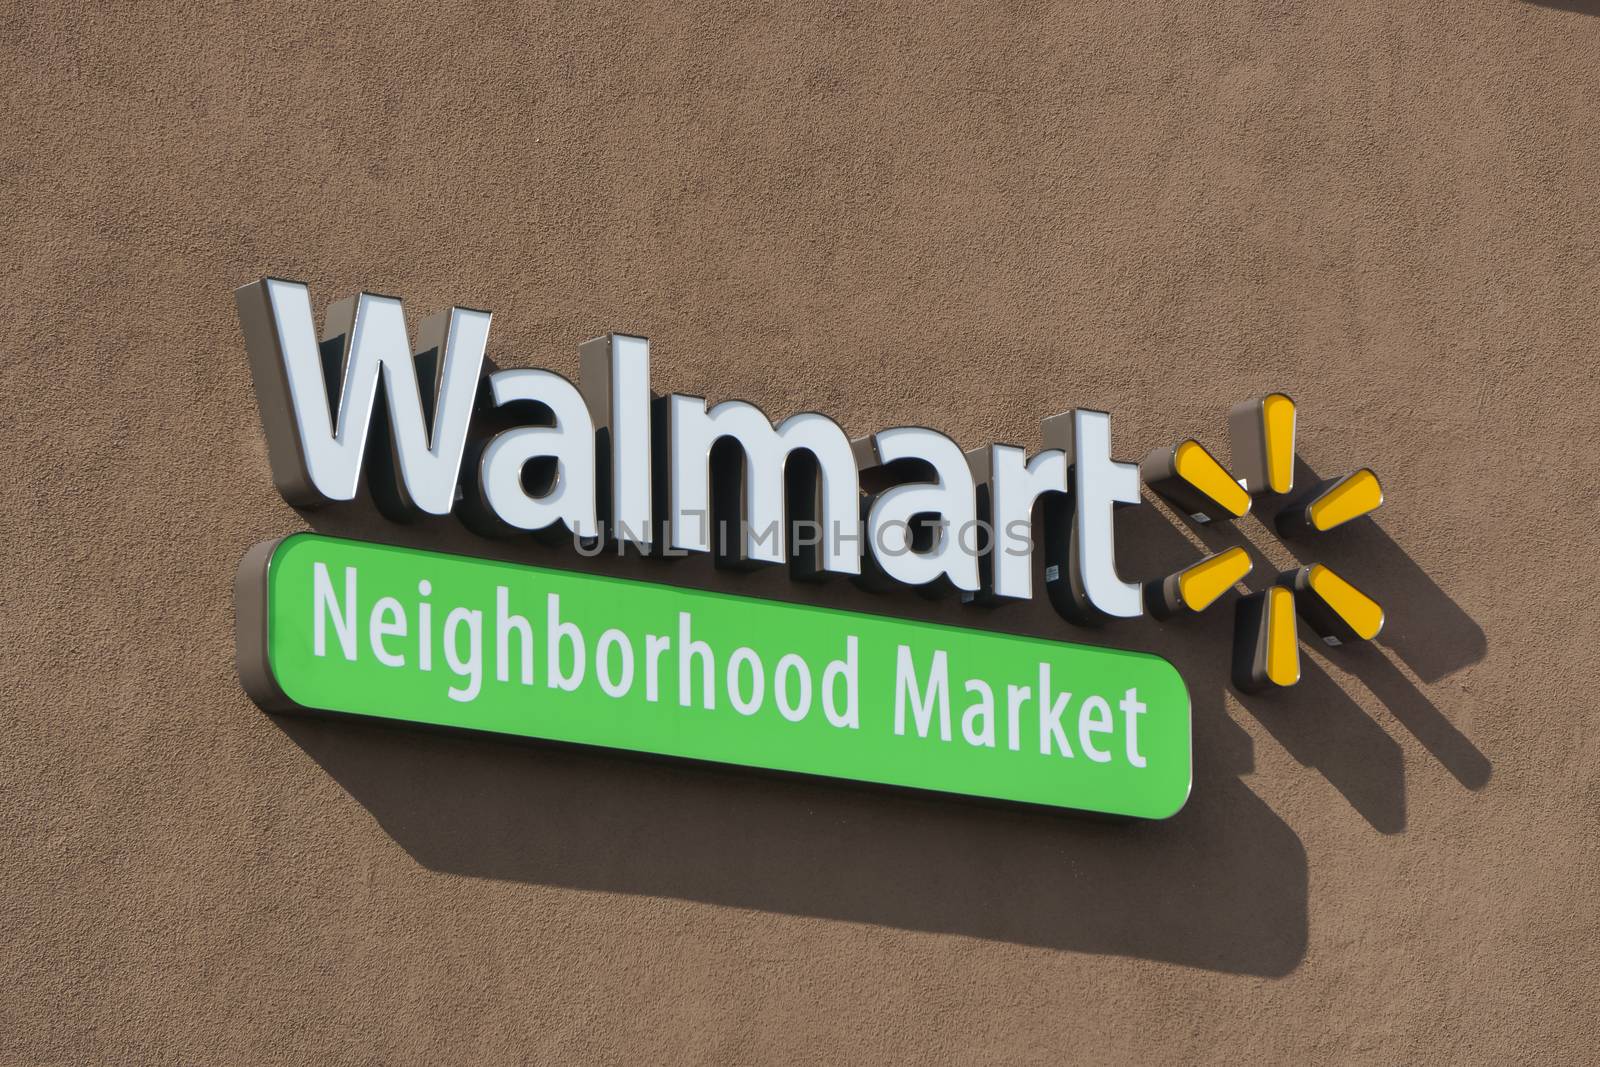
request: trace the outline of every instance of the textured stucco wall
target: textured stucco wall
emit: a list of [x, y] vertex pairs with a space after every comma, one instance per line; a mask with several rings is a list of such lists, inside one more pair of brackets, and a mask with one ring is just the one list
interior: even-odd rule
[[[0, 425], [10, 469], [0, 484], [0, 1062], [1040, 1062], [1091, 1060], [1593, 1061], [1600, 856], [1600, 735], [1595, 728], [1595, 404], [1600, 346], [1600, 19], [1591, 3], [1113, 3], [409, 5], [378, 13], [327, 5], [216, 5], [166, 17], [149, 5], [12, 5], [5, 34]], [[1079, 404], [1111, 410], [1123, 459], [1189, 434], [1224, 449], [1227, 405], [1270, 387], [1295, 393], [1305, 462], [1324, 474], [1370, 463], [1389, 489], [1379, 520], [1330, 539], [1324, 555], [1392, 609], [1383, 647], [1320, 655], [1292, 697], [1240, 700], [1226, 688], [1227, 613], [1170, 634], [1140, 624], [1085, 638], [1034, 607], [981, 616], [955, 605], [829, 589], [828, 602], [1163, 650], [1195, 692], [1197, 775], [1192, 803], [1170, 824], [1120, 827], [854, 789], [260, 714], [237, 686], [231, 654], [233, 568], [255, 540], [305, 527], [470, 551], [474, 542], [445, 522], [402, 531], [355, 511], [301, 516], [274, 494], [230, 290], [267, 272], [308, 281], [319, 306], [363, 288], [404, 296], [414, 317], [456, 303], [494, 309], [491, 358], [574, 373], [576, 342], [610, 328], [653, 337], [657, 388], [830, 412], [853, 433], [919, 421], [973, 444], [1036, 441], [1038, 419]], [[1126, 531], [1128, 567], [1152, 575], [1195, 550], [1163, 521]], [[807, 596], [771, 574], [731, 580], [688, 565], [680, 579], [776, 596]], [[1248, 522], [1267, 562], [1290, 559]]]

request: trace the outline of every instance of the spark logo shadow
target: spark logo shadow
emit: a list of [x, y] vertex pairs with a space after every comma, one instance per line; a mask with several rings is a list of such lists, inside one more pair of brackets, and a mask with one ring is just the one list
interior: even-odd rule
[[[1368, 516], [1352, 522], [1342, 536], [1322, 538], [1313, 543], [1285, 541], [1285, 546], [1302, 565], [1322, 561], [1346, 574], [1360, 574], [1363, 585], [1384, 591], [1384, 597], [1393, 604], [1390, 620], [1376, 644], [1389, 649], [1421, 682], [1434, 683], [1484, 658], [1488, 641], [1482, 629]], [[1370, 643], [1341, 647], [1338, 659], [1465, 789], [1477, 791], [1488, 785], [1493, 769], [1489, 760], [1392, 661]], [[1302, 461], [1298, 461], [1296, 478], [1313, 485], [1320, 476]]]
[[[1354, 678], [1404, 727], [1463, 788], [1476, 793], [1493, 775], [1490, 761], [1382, 650], [1386, 648], [1421, 682], [1433, 683], [1484, 658], [1488, 644], [1483, 630], [1367, 515], [1345, 525], [1337, 533], [1309, 541], [1272, 538], [1301, 565], [1322, 562], [1376, 593], [1389, 610], [1389, 620], [1377, 641], [1348, 644], [1330, 652], [1305, 640], [1310, 631], [1300, 627], [1303, 677], [1298, 685], [1287, 691], [1240, 695], [1239, 700], [1296, 761], [1323, 774], [1374, 828], [1389, 835], [1406, 829], [1405, 794], [1400, 748], [1382, 727], [1335, 682], [1314, 656], [1320, 656]], [[1260, 551], [1239, 528], [1200, 527], [1198, 535], [1211, 552], [1242, 544], [1260, 558]], [[1252, 593], [1269, 587], [1275, 579], [1274, 567], [1259, 565], [1244, 583]], [[1261, 501], [1256, 518], [1268, 532], [1284, 502]], [[1314, 485], [1322, 479], [1301, 457], [1295, 458], [1295, 484]]]
[[[1107, 825], [1057, 814], [849, 784], [650, 760], [542, 744], [456, 736], [333, 718], [274, 716], [283, 732], [346, 790], [413, 859], [429, 870], [523, 883], [664, 897], [1075, 951], [1157, 960], [1230, 973], [1282, 977], [1302, 961], [1308, 938], [1308, 856], [1296, 832], [1241, 780], [1254, 766], [1253, 739], [1226, 711], [1232, 627], [1198, 617], [1164, 625], [1148, 617], [1101, 629], [1067, 628], [1042, 597], [988, 611], [907, 590], [875, 595], [842, 580], [816, 586], [789, 581], [783, 567], [733, 574], [701, 556], [669, 561], [604, 555], [588, 559], [536, 540], [484, 541], [447, 518], [398, 527], [381, 518], [365, 496], [350, 507], [301, 515], [318, 532], [407, 545], [972, 627], [1157, 652], [1175, 663], [1192, 690], [1195, 761], [1193, 797], [1179, 815], [1163, 823]], [[1405, 785], [1399, 745], [1311, 661], [1290, 698], [1245, 698], [1245, 705], [1298, 761], [1319, 771], [1372, 826], [1388, 834], [1405, 827]], [[1392, 602], [1445, 620], [1400, 642], [1403, 659], [1427, 680], [1483, 656], [1482, 632], [1368, 519], [1375, 545], [1360, 548], [1362, 575], [1399, 582], [1387, 588]], [[1464, 783], [1487, 780], [1487, 760], [1395, 670], [1397, 682], [1363, 659], [1355, 661], [1368, 685], [1419, 737]], [[1166, 574], [1192, 560], [1195, 548], [1156, 508], [1129, 508], [1115, 519], [1128, 574]]]
[[1587, 15], [1600, 15], [1600, 0], [1521, 0], [1526, 4], [1539, 7]]

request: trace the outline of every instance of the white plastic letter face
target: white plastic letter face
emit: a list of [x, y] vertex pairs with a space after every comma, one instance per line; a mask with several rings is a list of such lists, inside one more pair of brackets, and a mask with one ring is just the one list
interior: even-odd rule
[[[875, 589], [887, 580], [917, 587], [940, 581], [987, 598], [1031, 598], [1034, 543], [1048, 546], [1048, 594], [1064, 616], [1086, 623], [1143, 615], [1143, 590], [1116, 573], [1114, 508], [1140, 503], [1140, 468], [1111, 459], [1110, 415], [1081, 409], [1045, 421], [1045, 450], [1030, 459], [1021, 448], [997, 444], [965, 456], [947, 436], [918, 426], [887, 429], [853, 445], [835, 421], [808, 411], [775, 425], [756, 406], [736, 400], [709, 407], [699, 396], [651, 397], [649, 340], [609, 333], [580, 345], [581, 389], [548, 370], [507, 370], [490, 375], [487, 392], [496, 407], [528, 402], [543, 409], [533, 421], [472, 442], [473, 463], [459, 515], [478, 532], [539, 531], [561, 524], [585, 541], [607, 538], [652, 550], [716, 552], [718, 563], [787, 563], [799, 579], [825, 572], [856, 575]], [[399, 299], [363, 293], [329, 307], [320, 342], [306, 285], [268, 277], [235, 292], [277, 484], [287, 501], [302, 507], [355, 499], [365, 469], [375, 503], [390, 518], [451, 514], [455, 509], [492, 319], [488, 313], [455, 307], [423, 322], [414, 348]], [[863, 531], [858, 463], [880, 469]], [[1044, 501], [1049, 517], [1044, 539], [1029, 537], [1035, 505]], [[530, 462], [549, 477], [542, 487], [524, 476]], [[375, 417], [388, 433], [367, 454]]]
[[[977, 521], [974, 480], [965, 457], [954, 441], [932, 429], [903, 427], [878, 432], [871, 440], [876, 459], [882, 466], [901, 460], [916, 460], [933, 467], [934, 480], [895, 485], [877, 495], [870, 509], [866, 533], [878, 566], [892, 579], [910, 585], [923, 585], [945, 576], [958, 590], [977, 592], [979, 585], [978, 555], [962, 546], [971, 544]], [[930, 549], [918, 552], [913, 545], [913, 519], [926, 514], [937, 514], [939, 526]]]
[[1068, 493], [1068, 466], [1065, 453], [1058, 449], [1048, 449], [1027, 460], [1024, 449], [1006, 445], [994, 445], [990, 450], [990, 463], [988, 473], [993, 535], [991, 552], [993, 593], [1002, 598], [1025, 599], [1032, 597], [1032, 539], [1020, 536], [1020, 531], [1031, 530], [1034, 504], [1043, 493]]
[[[343, 339], [339, 381], [326, 381], [306, 285], [268, 278], [241, 288], [236, 295], [267, 434], [274, 480], [289, 503], [307, 506], [355, 498], [381, 377], [385, 390], [391, 436], [372, 488], [378, 505], [390, 513], [447, 515], [452, 508], [490, 322], [489, 313], [456, 308], [428, 319], [421, 327], [417, 357], [413, 355], [400, 300], [365, 293], [334, 305], [327, 314], [325, 340]], [[433, 426], [427, 426], [418, 379], [418, 359], [432, 367]], [[337, 397], [337, 410], [330, 410], [329, 392]]]
[[609, 537], [648, 549], [653, 540], [652, 440], [649, 342], [646, 338], [621, 334], [609, 334], [580, 344], [580, 380], [598, 442], [599, 475], [610, 488], [600, 500]]
[[1131, 618], [1144, 614], [1140, 584], [1123, 582], [1116, 572], [1113, 517], [1114, 506], [1140, 504], [1140, 477], [1138, 465], [1111, 460], [1110, 416], [1103, 412], [1078, 409], [1073, 412], [1073, 488], [1076, 501], [1073, 536], [1072, 592], [1090, 617]]
[[[855, 575], [860, 573], [860, 552], [857, 468], [848, 438], [835, 422], [814, 412], [797, 413], [775, 428], [759, 407], [740, 401], [721, 402], [708, 410], [702, 398], [675, 394], [668, 399], [670, 545], [675, 550], [709, 552], [716, 542], [735, 562], [780, 563], [788, 558], [791, 516], [786, 503], [786, 469], [797, 451], [807, 452], [815, 459], [822, 570]], [[725, 440], [738, 445], [740, 460], [720, 470], [713, 470], [713, 447]], [[712, 485], [716, 483], [721, 505], [739, 501], [728, 513], [712, 516]], [[714, 518], [729, 523], [724, 530], [713, 529]]]
[[[479, 463], [480, 488], [484, 500], [499, 520], [516, 529], [534, 531], [562, 523], [577, 536], [588, 538], [597, 536], [594, 428], [582, 393], [558, 374], [542, 370], [505, 370], [489, 376], [492, 399], [497, 407], [519, 401], [536, 402], [552, 411], [554, 425], [517, 427], [498, 434], [485, 448]], [[522, 481], [523, 468], [529, 461], [546, 457], [556, 460], [556, 477], [549, 491], [538, 497], [529, 494]]]

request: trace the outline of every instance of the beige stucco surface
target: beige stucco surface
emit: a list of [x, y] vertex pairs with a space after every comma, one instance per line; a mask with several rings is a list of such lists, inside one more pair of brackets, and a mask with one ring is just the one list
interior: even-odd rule
[[[1600, 17], [1588, 3], [1118, 3], [409, 5], [365, 12], [338, 5], [10, 6], [3, 42], [0, 352], [0, 1060], [7, 1063], [880, 1062], [1594, 1062], [1600, 893], [1600, 732], [1596, 728], [1596, 389], [1600, 379]], [[657, 389], [831, 413], [853, 434], [916, 422], [976, 444], [1038, 444], [1038, 419], [1078, 405], [1110, 410], [1122, 459], [1191, 435], [1225, 453], [1228, 405], [1274, 387], [1300, 402], [1302, 459], [1322, 475], [1370, 464], [1387, 486], [1383, 511], [1309, 549], [1385, 602], [1391, 625], [1377, 648], [1317, 652], [1293, 694], [1242, 700], [1227, 687], [1228, 609], [1180, 626], [1072, 630], [1040, 604], [985, 614], [957, 604], [630, 563], [622, 573], [1162, 651], [1194, 692], [1196, 777], [1190, 805], [1168, 824], [1123, 827], [917, 797], [260, 713], [233, 675], [231, 581], [252, 542], [303, 528], [578, 566], [558, 548], [485, 547], [447, 522], [395, 528], [360, 508], [301, 515], [275, 493], [230, 292], [268, 272], [309, 282], [318, 307], [363, 288], [402, 296], [415, 319], [453, 303], [493, 309], [492, 359], [575, 374], [577, 342], [611, 328], [652, 337]], [[1144, 508], [1124, 532], [1123, 568], [1149, 578], [1195, 556], [1190, 536]], [[1293, 558], [1251, 519], [1258, 583]]]

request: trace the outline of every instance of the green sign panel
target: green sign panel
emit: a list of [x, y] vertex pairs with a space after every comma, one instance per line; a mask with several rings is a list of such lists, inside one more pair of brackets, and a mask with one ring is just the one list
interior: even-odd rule
[[272, 710], [319, 710], [1123, 816], [1160, 819], [1180, 810], [1191, 784], [1190, 702], [1175, 667], [1155, 656], [331, 538], [301, 533], [253, 549], [240, 572], [238, 633], [240, 674], [256, 702]]

